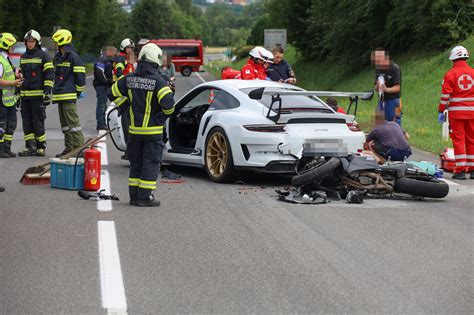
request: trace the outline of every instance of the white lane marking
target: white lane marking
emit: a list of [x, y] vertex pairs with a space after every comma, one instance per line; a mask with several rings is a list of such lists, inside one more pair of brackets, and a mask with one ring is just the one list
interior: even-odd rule
[[[111, 193], [110, 180], [110, 175], [108, 170], [102, 170], [101, 173], [101, 177], [100, 182], [101, 180], [101, 185], [100, 190], [104, 190], [103, 193], [106, 194], [110, 195]], [[97, 202], [97, 210], [104, 212], [113, 210], [112, 201], [113, 200], [103, 200], [99, 199]]]
[[115, 225], [114, 221], [98, 221], [98, 238], [101, 287], [102, 299], [102, 307], [107, 310], [108, 313], [121, 314], [127, 314], [127, 306], [124, 286], [123, 281], [119, 254], [115, 229]]
[[200, 79], [204, 84], [206, 82], [199, 73], [200, 72], [195, 72], [196, 74]]
[[[104, 190], [104, 194], [111, 194], [110, 174], [108, 170], [102, 169], [100, 177], [100, 190]], [[107, 150], [106, 137], [103, 137], [100, 142], [96, 143], [97, 148], [101, 153], [101, 166], [108, 166], [108, 157]], [[97, 210], [105, 212], [106, 211], [113, 211], [112, 200], [101, 200], [100, 198], [97, 202]], [[105, 132], [104, 130], [100, 130], [98, 133], [99, 136], [104, 134]]]

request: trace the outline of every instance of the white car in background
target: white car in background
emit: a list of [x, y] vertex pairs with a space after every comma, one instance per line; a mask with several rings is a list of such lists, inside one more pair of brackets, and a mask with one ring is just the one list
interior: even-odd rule
[[231, 182], [239, 170], [251, 170], [263, 172], [283, 174], [294, 174], [297, 160], [306, 152], [316, 150], [326, 156], [362, 152], [365, 136], [355, 121], [354, 116], [337, 113], [321, 100], [318, 96], [345, 96], [353, 99], [368, 98], [369, 93], [309, 92], [295, 86], [270, 81], [254, 80], [218, 80], [204, 83], [194, 88], [176, 103], [174, 113], [167, 122], [167, 140], [163, 156], [163, 163], [201, 167], [205, 169], [210, 179], [216, 182]]

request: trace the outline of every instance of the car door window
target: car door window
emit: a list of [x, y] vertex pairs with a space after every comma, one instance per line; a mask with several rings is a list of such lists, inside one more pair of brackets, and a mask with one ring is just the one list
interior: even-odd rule
[[188, 102], [183, 108], [185, 110], [190, 110], [193, 108], [198, 107], [204, 105], [210, 105], [212, 102], [220, 92], [216, 89], [210, 88], [201, 91]]
[[240, 104], [238, 100], [230, 94], [222, 90], [220, 92], [215, 95], [211, 104], [210, 105], [210, 109], [220, 110], [236, 108], [240, 106]]

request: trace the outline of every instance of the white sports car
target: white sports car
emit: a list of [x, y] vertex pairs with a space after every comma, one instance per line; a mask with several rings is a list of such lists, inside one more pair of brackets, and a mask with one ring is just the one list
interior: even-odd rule
[[368, 93], [310, 92], [294, 86], [275, 82], [258, 80], [218, 80], [204, 83], [194, 88], [177, 102], [173, 116], [168, 120], [166, 129], [168, 138], [163, 155], [163, 163], [203, 167], [214, 182], [227, 182], [233, 180], [237, 172], [242, 169], [273, 173], [288, 174], [294, 173], [297, 160], [306, 152], [317, 150], [322, 155], [344, 155], [349, 152], [356, 153], [362, 151], [365, 136], [356, 123], [353, 116], [337, 113], [321, 100], [318, 96], [345, 96], [353, 99], [370, 97]]

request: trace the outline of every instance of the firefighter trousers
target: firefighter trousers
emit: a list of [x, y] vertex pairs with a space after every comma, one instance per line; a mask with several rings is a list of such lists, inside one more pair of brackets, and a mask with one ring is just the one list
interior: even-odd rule
[[24, 133], [24, 137], [25, 143], [27, 149], [45, 149], [46, 145], [45, 123], [46, 115], [45, 107], [43, 104], [43, 98], [32, 98], [30, 99], [22, 99], [21, 104], [21, 114]]
[[164, 144], [161, 139], [157, 140], [137, 140], [132, 136], [128, 143], [127, 152], [130, 164], [129, 183], [129, 187], [130, 201], [133, 202], [139, 200], [149, 200], [151, 193], [157, 188], [157, 182], [163, 150]]
[[11, 152], [11, 145], [13, 138], [14, 131], [16, 130], [17, 122], [16, 106], [5, 107], [4, 105], [0, 103], [0, 126], [4, 131], [4, 135], [0, 137], [0, 153], [7, 153]]
[[466, 172], [474, 172], [474, 119], [455, 119], [449, 118], [449, 131], [450, 137], [453, 143], [455, 159], [455, 173]]
[[64, 135], [65, 150], [70, 151], [84, 143], [84, 138], [80, 124], [76, 103], [72, 102], [62, 102], [58, 104], [58, 108], [61, 127]]

